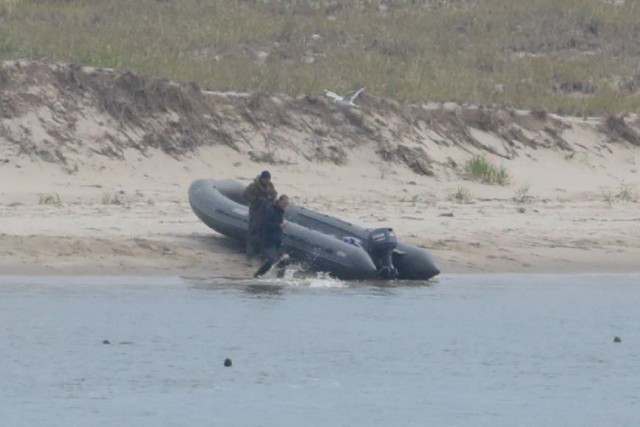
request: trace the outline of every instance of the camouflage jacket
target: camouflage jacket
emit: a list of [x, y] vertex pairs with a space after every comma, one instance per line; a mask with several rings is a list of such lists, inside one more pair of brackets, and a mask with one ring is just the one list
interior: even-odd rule
[[259, 175], [252, 183], [247, 186], [243, 194], [249, 205], [250, 212], [257, 212], [262, 210], [271, 202], [275, 201], [277, 194], [274, 185], [270, 181], [265, 187], [260, 181]]

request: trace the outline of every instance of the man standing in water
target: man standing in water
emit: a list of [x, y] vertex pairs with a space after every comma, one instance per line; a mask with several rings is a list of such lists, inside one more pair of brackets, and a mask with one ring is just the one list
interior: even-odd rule
[[281, 195], [275, 202], [270, 204], [266, 207], [262, 232], [262, 245], [265, 261], [256, 272], [254, 275], [255, 278], [259, 277], [266, 273], [274, 264], [279, 263], [278, 267], [284, 267], [286, 263], [282, 246], [283, 239], [284, 217], [285, 211], [289, 204], [289, 198], [285, 195]]
[[277, 196], [277, 192], [271, 180], [271, 175], [269, 171], [265, 170], [259, 176], [255, 178], [253, 182], [247, 186], [243, 194], [245, 199], [249, 204], [249, 218], [246, 251], [246, 255], [248, 260], [261, 255], [261, 231], [266, 207], [272, 204]]

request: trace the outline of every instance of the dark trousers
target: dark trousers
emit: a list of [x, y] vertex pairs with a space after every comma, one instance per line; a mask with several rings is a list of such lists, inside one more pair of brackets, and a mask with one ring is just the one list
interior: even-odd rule
[[282, 271], [278, 271], [278, 277], [281, 277], [281, 272], [284, 273], [284, 269], [289, 263], [284, 257], [284, 251], [282, 246], [269, 245], [263, 248], [264, 262], [259, 268], [254, 275], [254, 277], [259, 277], [267, 273], [276, 263], [276, 267]]
[[249, 220], [247, 237], [246, 246], [246, 255], [248, 259], [252, 259], [261, 255], [261, 228], [262, 218], [258, 213], [250, 211], [249, 216]]

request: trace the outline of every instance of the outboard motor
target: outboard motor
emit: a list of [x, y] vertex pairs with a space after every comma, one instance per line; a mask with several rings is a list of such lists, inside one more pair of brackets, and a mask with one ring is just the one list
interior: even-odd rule
[[373, 260], [378, 270], [380, 277], [387, 279], [396, 279], [399, 273], [393, 264], [392, 254], [397, 245], [397, 239], [392, 228], [379, 228], [371, 231], [366, 239], [366, 248]]

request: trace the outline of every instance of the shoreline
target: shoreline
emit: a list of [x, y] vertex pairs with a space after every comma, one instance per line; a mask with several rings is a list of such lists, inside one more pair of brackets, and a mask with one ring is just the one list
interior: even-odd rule
[[[227, 274], [200, 269], [186, 270], [179, 268], [171, 268], [165, 269], [161, 272], [154, 268], [130, 265], [124, 268], [110, 270], [97, 265], [86, 265], [78, 268], [64, 269], [42, 267], [35, 264], [19, 264], [2, 261], [0, 265], [0, 278], [115, 278], [122, 279], [129, 278], [136, 279], [140, 278], [171, 279], [171, 278], [204, 280], [211, 279], [223, 279], [236, 280], [251, 279], [251, 275], [257, 267], [247, 268], [245, 276], [238, 268]], [[640, 275], [640, 268], [625, 265], [610, 269], [605, 266], [593, 270], [561, 269], [544, 271], [535, 269], [526, 271], [496, 269], [492, 271], [451, 270], [442, 272], [437, 276], [427, 281], [410, 281], [404, 280], [396, 281], [390, 280], [389, 283], [429, 282], [433, 283], [452, 277], [521, 276], [617, 276]], [[340, 280], [344, 282], [363, 282], [358, 281]], [[276, 277], [266, 276], [270, 280]]]

